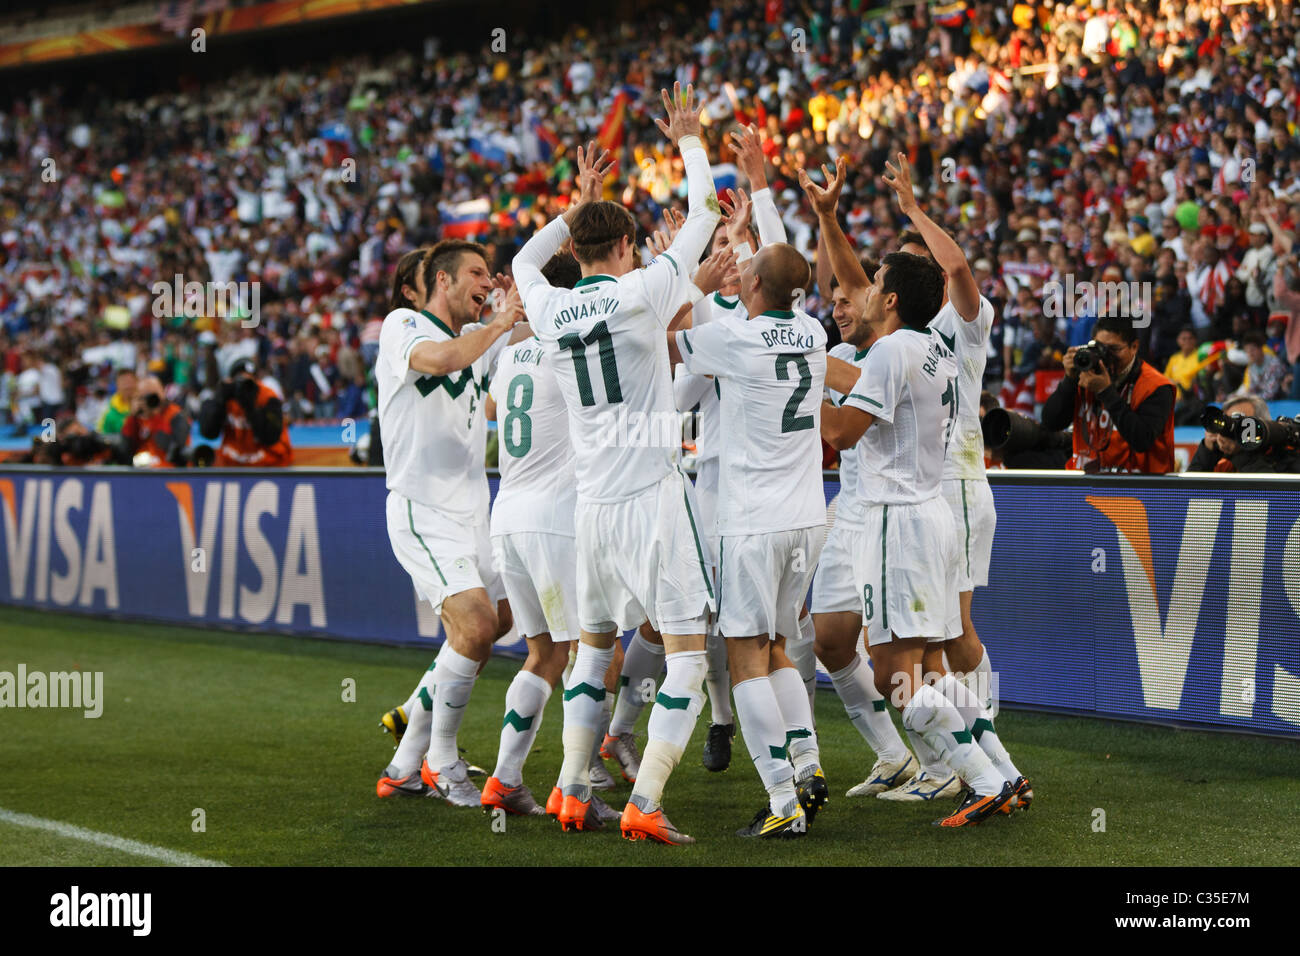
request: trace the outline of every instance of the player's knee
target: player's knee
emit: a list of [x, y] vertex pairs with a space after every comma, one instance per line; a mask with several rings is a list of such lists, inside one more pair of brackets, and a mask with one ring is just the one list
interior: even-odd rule
[[461, 622], [459, 638], [475, 652], [476, 659], [482, 659], [490, 653], [493, 644], [500, 634], [497, 614], [489, 605], [481, 608], [476, 608], [464, 616]]
[[495, 640], [505, 636], [513, 627], [513, 616], [508, 602], [503, 600], [498, 603], [493, 639]]
[[846, 645], [842, 642], [827, 640], [817, 637], [813, 643], [814, 654], [828, 671], [834, 673], [850, 665], [856, 650], [850, 645]]

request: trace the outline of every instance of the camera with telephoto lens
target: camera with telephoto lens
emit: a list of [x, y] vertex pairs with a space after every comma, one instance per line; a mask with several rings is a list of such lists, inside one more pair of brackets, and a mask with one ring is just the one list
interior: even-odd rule
[[998, 452], [1005, 458], [1027, 451], [1045, 450], [1057, 447], [1069, 447], [1070, 437], [1067, 433], [1054, 432], [1031, 418], [1003, 408], [992, 408], [984, 415], [981, 425], [985, 445], [992, 451]]
[[1086, 345], [1079, 348], [1075, 353], [1073, 361], [1075, 371], [1092, 373], [1108, 367], [1109, 351], [1105, 346], [1091, 339]]
[[1252, 416], [1225, 414], [1220, 407], [1212, 405], [1205, 407], [1200, 422], [1207, 432], [1224, 436], [1238, 443], [1243, 449], [1261, 451], [1277, 448], [1300, 449], [1300, 423], [1293, 419], [1284, 418], [1268, 421]]

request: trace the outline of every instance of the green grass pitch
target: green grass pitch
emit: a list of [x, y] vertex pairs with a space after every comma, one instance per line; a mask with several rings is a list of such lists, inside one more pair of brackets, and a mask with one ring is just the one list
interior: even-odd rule
[[[952, 805], [893, 804], [873, 799], [850, 801], [842, 794], [865, 775], [871, 757], [831, 691], [817, 694], [818, 727], [832, 799], [804, 840], [755, 844], [733, 836], [764, 798], [739, 736], [731, 770], [711, 775], [698, 762], [708, 710], [666, 792], [668, 814], [700, 843], [682, 849], [620, 840], [616, 827], [601, 833], [562, 834], [550, 818], [508, 818], [504, 832], [494, 832], [488, 815], [430, 800], [376, 798], [373, 785], [393, 749], [377, 726], [381, 713], [403, 700], [432, 655], [427, 651], [86, 619], [0, 608], [0, 671], [102, 670], [105, 707], [99, 720], [68, 710], [0, 709], [0, 807], [235, 865], [1000, 865], [1297, 865], [1300, 851], [1290, 836], [1300, 795], [1300, 744], [1290, 741], [1185, 731], [1012, 711], [999, 717], [999, 732], [1037, 792], [1033, 809], [971, 829], [944, 831], [930, 824]], [[152, 860], [0, 821], [0, 865], [155, 865]], [[470, 759], [492, 769], [506, 690], [518, 662], [493, 659], [479, 680], [460, 737]], [[540, 799], [548, 793], [561, 762], [561, 706], [558, 693], [551, 700], [524, 778]], [[343, 701], [343, 682], [355, 680], [356, 703]], [[606, 798], [620, 809], [629, 793], [625, 786]], [[205, 831], [191, 828], [196, 807], [205, 812]]]

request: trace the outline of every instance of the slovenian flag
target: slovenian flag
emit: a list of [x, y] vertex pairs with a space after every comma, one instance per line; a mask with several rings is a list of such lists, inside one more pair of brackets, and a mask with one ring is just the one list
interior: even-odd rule
[[559, 138], [554, 131], [547, 126], [540, 117], [535, 116], [530, 119], [529, 126], [529, 134], [538, 159], [548, 163], [552, 158], [556, 148], [559, 144]]
[[727, 190], [736, 188], [738, 181], [738, 168], [733, 164], [725, 163], [712, 166], [711, 171], [716, 192], [720, 198], [727, 199]]
[[469, 148], [471, 156], [480, 163], [503, 165], [507, 162], [507, 152], [499, 139], [491, 136], [487, 137], [471, 136], [469, 140]]
[[488, 199], [484, 198], [442, 206], [442, 238], [470, 238], [490, 232], [489, 217], [491, 209]]

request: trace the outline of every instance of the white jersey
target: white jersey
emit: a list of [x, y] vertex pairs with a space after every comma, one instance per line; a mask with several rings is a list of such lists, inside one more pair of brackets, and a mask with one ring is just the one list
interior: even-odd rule
[[957, 363], [955, 355], [932, 330], [922, 332], [904, 327], [875, 341], [864, 360], [862, 374], [843, 404], [869, 413], [877, 419], [860, 441], [859, 482], [863, 505], [920, 503], [939, 496], [947, 442], [955, 420]]
[[678, 348], [689, 372], [713, 375], [721, 380], [721, 433], [727, 437], [722, 446], [718, 509], [718, 534], [727, 536], [769, 533], [825, 525], [825, 498], [821, 475], [820, 402], [826, 371], [826, 334], [820, 323], [802, 311], [769, 311], [748, 320], [727, 317], [677, 335]]
[[[839, 473], [840, 479], [840, 490], [836, 498], [836, 524], [861, 524], [863, 508], [859, 483], [859, 461], [864, 443], [860, 442], [856, 447], [842, 451], [840, 455]], [[859, 350], [850, 343], [841, 342], [830, 349], [829, 355], [861, 368], [867, 354], [867, 349]], [[846, 396], [828, 386], [826, 390], [830, 396], [833, 405], [842, 405]]]
[[665, 330], [680, 308], [704, 297], [688, 276], [703, 251], [720, 216], [706, 154], [696, 137], [684, 137], [681, 144], [690, 194], [688, 216], [672, 245], [645, 268], [617, 277], [596, 275], [584, 277], [572, 290], [551, 287], [540, 270], [570, 234], [563, 219], [557, 218], [532, 237], [514, 260], [514, 272], [532, 327], [553, 360], [554, 370], [569, 412], [579, 498], [587, 502], [623, 501], [663, 480], [677, 469], [681, 442], [680, 417], [675, 407]]
[[[721, 438], [720, 425], [720, 386], [716, 377], [704, 384], [692, 381], [691, 385], [698, 384], [698, 388], [688, 388], [693, 396], [698, 395], [696, 401], [691, 403], [691, 408], [698, 402], [697, 466], [719, 459]], [[717, 318], [733, 316], [745, 319], [746, 313], [738, 298], [724, 296], [716, 293], [695, 303], [692, 318], [692, 326], [697, 329]], [[686, 375], [692, 380], [699, 378], [687, 371]], [[682, 408], [678, 402], [679, 410], [688, 411]]]
[[949, 300], [930, 323], [930, 328], [938, 332], [944, 343], [957, 357], [959, 368], [957, 392], [958, 404], [956, 419], [948, 449], [943, 475], [944, 479], [985, 479], [984, 447], [979, 410], [979, 403], [987, 357], [987, 346], [994, 318], [994, 306], [982, 295], [979, 300], [979, 313], [975, 321], [964, 321]]
[[491, 512], [491, 535], [525, 532], [543, 532], [573, 537], [576, 494], [574, 475], [574, 454], [569, 435], [568, 415], [552, 366], [553, 359], [546, 354], [539, 340], [535, 337], [505, 348], [500, 357], [489, 388], [497, 408], [501, 483]]
[[[485, 519], [490, 497], [485, 468], [486, 422], [481, 405], [489, 383], [489, 372], [509, 337], [502, 335], [485, 353], [464, 369], [442, 376], [425, 375], [409, 367], [411, 351], [422, 341], [445, 342], [457, 337], [443, 321], [429, 313], [400, 308], [388, 314], [382, 325], [375, 372], [378, 389], [380, 427], [383, 440], [387, 487], [408, 499], [467, 523]], [[464, 326], [463, 332], [482, 327], [475, 323]]]

